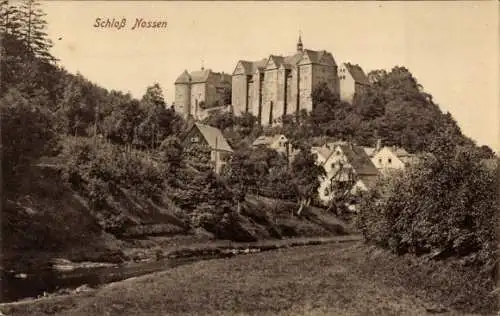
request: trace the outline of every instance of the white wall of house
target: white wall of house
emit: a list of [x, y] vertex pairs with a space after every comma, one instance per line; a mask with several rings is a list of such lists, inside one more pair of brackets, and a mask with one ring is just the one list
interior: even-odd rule
[[339, 168], [339, 163], [342, 163], [345, 168], [349, 168], [351, 167], [347, 162], [347, 160], [340, 146], [334, 147], [333, 153], [328, 157], [324, 157], [317, 153], [317, 163], [322, 164], [326, 172], [326, 176], [320, 178], [320, 185], [318, 189], [318, 196], [320, 201], [324, 204], [328, 204], [332, 197], [331, 193], [327, 190], [330, 186], [332, 178]]
[[384, 147], [374, 155], [371, 159], [376, 168], [384, 172], [384, 170], [389, 170], [394, 169], [401, 170], [405, 168], [404, 162], [400, 159], [398, 157], [392, 150], [392, 149], [388, 147]]

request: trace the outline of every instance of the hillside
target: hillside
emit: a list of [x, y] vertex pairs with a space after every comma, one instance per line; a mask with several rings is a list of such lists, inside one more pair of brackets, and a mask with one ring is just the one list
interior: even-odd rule
[[126, 260], [136, 260], [154, 257], [156, 250], [210, 241], [219, 238], [237, 241], [251, 241], [303, 236], [327, 236], [345, 234], [349, 227], [331, 215], [324, 214], [322, 219], [309, 219], [307, 213], [302, 217], [291, 217], [291, 210], [298, 208], [295, 203], [248, 196], [242, 207], [242, 213], [232, 220], [232, 225], [221, 226], [215, 231], [210, 232], [201, 227], [193, 227], [183, 214], [181, 209], [165, 195], [158, 201], [154, 201], [132, 190], [118, 186], [106, 195], [106, 207], [97, 210], [92, 207], [91, 200], [81, 191], [70, 188], [61, 177], [61, 170], [55, 165], [45, 163], [33, 168], [30, 176], [25, 178], [16, 193], [7, 200], [3, 212], [3, 270], [22, 271], [39, 268], [51, 259], [60, 257], [74, 261], [96, 261], [119, 262]]

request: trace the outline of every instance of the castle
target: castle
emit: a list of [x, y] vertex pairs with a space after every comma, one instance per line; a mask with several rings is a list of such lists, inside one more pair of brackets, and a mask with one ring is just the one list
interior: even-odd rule
[[[267, 58], [256, 61], [239, 60], [230, 78], [224, 77], [223, 82], [229, 81], [231, 86], [231, 104], [234, 115], [240, 115], [244, 113], [250, 113], [257, 117], [261, 125], [274, 125], [284, 115], [296, 113], [304, 109], [309, 112], [313, 110], [312, 93], [314, 88], [323, 83], [334, 93], [338, 95], [341, 100], [352, 103], [355, 95], [363, 92], [369, 84], [367, 77], [360, 66], [347, 63], [337, 64], [331, 53], [324, 50], [318, 51], [304, 49], [301, 37], [299, 36], [295, 54], [288, 56], [281, 56], [271, 55]], [[192, 116], [196, 118], [199, 106], [198, 100], [202, 100], [202, 87], [195, 84], [203, 81], [194, 79], [199, 72], [188, 74], [186, 70], [176, 81], [176, 105], [183, 109], [181, 113]], [[202, 86], [206, 86], [203, 91], [210, 90], [208, 80]], [[205, 98], [209, 99], [209, 94], [205, 94]]]
[[218, 73], [214, 72], [210, 69], [206, 69], [202, 68], [201, 71], [196, 71], [189, 73], [185, 70], [175, 81], [175, 110], [186, 118], [190, 116], [198, 120], [202, 120], [209, 112], [215, 108], [224, 108], [230, 102], [229, 95], [231, 87], [231, 75], [223, 73]]

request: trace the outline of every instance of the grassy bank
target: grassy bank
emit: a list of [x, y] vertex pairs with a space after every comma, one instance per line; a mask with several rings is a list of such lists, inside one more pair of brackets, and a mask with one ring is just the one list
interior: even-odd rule
[[[492, 306], [484, 303], [489, 299], [481, 299], [481, 292], [467, 298], [459, 294], [470, 280], [464, 280], [453, 288], [446, 285], [447, 279], [454, 281], [464, 275], [441, 262], [426, 268], [409, 265], [408, 258], [396, 257], [363, 244], [341, 243], [279, 250], [228, 259], [204, 261], [162, 272], [111, 284], [93, 292], [26, 303], [7, 304], [0, 307], [1, 311], [8, 315], [174, 315], [188, 314], [193, 315], [342, 315], [423, 315], [446, 310], [445, 315], [479, 312], [486, 313], [493, 312]], [[427, 268], [442, 274], [438, 279]], [[467, 299], [470, 304], [457, 304], [462, 299]], [[449, 291], [443, 296], [443, 291]]]

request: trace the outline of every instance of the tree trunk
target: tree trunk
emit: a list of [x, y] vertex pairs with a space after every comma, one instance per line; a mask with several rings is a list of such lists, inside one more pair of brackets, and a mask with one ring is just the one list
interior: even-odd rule
[[300, 204], [300, 206], [297, 212], [297, 216], [298, 215], [300, 216], [303, 209], [305, 205], [305, 200], [303, 199], [301, 199]]

